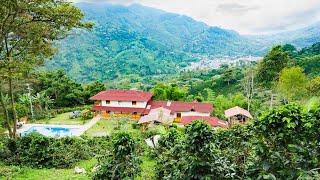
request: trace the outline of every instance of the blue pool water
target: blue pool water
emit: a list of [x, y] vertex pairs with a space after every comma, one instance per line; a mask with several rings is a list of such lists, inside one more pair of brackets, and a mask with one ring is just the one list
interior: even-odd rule
[[33, 132], [37, 132], [45, 136], [58, 137], [62, 137], [71, 136], [75, 135], [79, 128], [71, 128], [59, 127], [41, 126], [34, 126], [30, 128], [22, 133], [22, 136]]

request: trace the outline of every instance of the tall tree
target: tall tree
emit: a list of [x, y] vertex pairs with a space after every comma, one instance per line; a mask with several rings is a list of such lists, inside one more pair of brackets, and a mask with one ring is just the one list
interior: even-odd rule
[[287, 64], [289, 61], [289, 53], [284, 51], [283, 52], [282, 46], [278, 45], [273, 47], [272, 48], [267, 54], [266, 54], [262, 60], [258, 65], [257, 80], [260, 84], [267, 88], [271, 88], [273, 82], [277, 81], [279, 77], [279, 75], [282, 69], [287, 66]]
[[279, 81], [277, 87], [277, 88], [279, 92], [285, 99], [289, 101], [294, 100], [299, 100], [306, 95], [307, 78], [303, 71], [304, 70], [300, 67], [293, 67], [289, 69], [285, 68], [281, 71]]
[[311, 80], [308, 85], [307, 88], [308, 91], [310, 96], [320, 96], [320, 76], [317, 76], [317, 77]]
[[230, 81], [231, 81], [235, 79], [235, 74], [233, 69], [229, 68], [228, 70], [227, 68], [221, 76], [222, 79], [226, 82], [227, 82], [227, 85], [230, 85]]
[[78, 105], [80, 104], [84, 104], [84, 94], [82, 86], [67, 76], [65, 72], [61, 70], [57, 70], [59, 71], [52, 71], [38, 72], [37, 75], [38, 80], [39, 78], [39, 83], [35, 88], [36, 91], [39, 92], [43, 91], [48, 96], [53, 98], [55, 103], [56, 108], [57, 107], [66, 107]]
[[13, 111], [13, 134], [16, 135], [16, 126], [17, 118], [14, 99], [14, 92], [13, 81], [21, 78], [37, 66], [42, 65], [45, 59], [53, 54], [55, 50], [53, 47], [55, 41], [67, 36], [69, 31], [73, 28], [90, 28], [93, 24], [81, 22], [83, 15], [79, 9], [71, 3], [63, 0], [56, 1], [48, 0], [9, 0], [11, 1], [1, 0], [0, 5], [0, 62], [1, 78], [7, 79], [11, 104]]
[[101, 91], [105, 90], [106, 89], [104, 84], [99, 81], [96, 81], [92, 83], [87, 85], [84, 89], [86, 96], [87, 100], [88, 99]]
[[254, 87], [255, 73], [256, 73], [254, 68], [249, 68], [245, 70], [244, 74], [244, 78], [242, 79], [242, 83], [244, 90], [245, 93], [248, 101], [247, 106], [248, 104], [247, 108], [248, 112], [250, 109], [250, 105], [253, 98], [254, 92]]

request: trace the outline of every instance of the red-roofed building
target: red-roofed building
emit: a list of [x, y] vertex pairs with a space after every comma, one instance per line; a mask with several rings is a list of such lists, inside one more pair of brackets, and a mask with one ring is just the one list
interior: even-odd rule
[[228, 126], [225, 121], [221, 120], [216, 117], [202, 116], [186, 116], [182, 117], [182, 119], [181, 124], [186, 125], [190, 124], [191, 123], [193, 122], [191, 121], [198, 120], [203, 120], [205, 121], [210, 125], [214, 127], [228, 128]]
[[171, 101], [173, 102], [167, 101], [149, 101], [146, 109], [145, 114], [148, 114], [151, 109], [162, 107], [171, 110], [171, 114], [174, 118], [174, 122], [181, 122], [181, 117], [186, 116], [210, 116], [210, 114], [213, 110], [213, 108], [212, 104], [206, 103], [199, 103], [198, 101], [190, 102], [185, 102]]
[[121, 115], [125, 116], [129, 114], [133, 114], [136, 118], [140, 118], [141, 115], [148, 115], [151, 110], [162, 107], [166, 109], [170, 110], [170, 114], [171, 118], [173, 118], [175, 122], [181, 122], [181, 118], [185, 116], [210, 116], [210, 114], [213, 110], [212, 104], [206, 103], [199, 103], [198, 101], [190, 102], [184, 102], [172, 101], [174, 102], [166, 101], [154, 101], [150, 100], [153, 94], [149, 92], [138, 91], [134, 90], [109, 90], [100, 92], [96, 95], [90, 98], [92, 100], [97, 100], [96, 104], [92, 108], [92, 110], [96, 111], [107, 117], [111, 115], [109, 114], [112, 112], [117, 115]]
[[112, 113], [113, 113], [117, 116], [127, 116], [130, 114], [134, 115], [132, 117], [136, 119], [139, 119], [141, 115], [144, 115], [144, 113], [146, 106], [148, 102], [151, 98], [153, 94], [149, 92], [138, 91], [134, 90], [110, 90], [106, 91], [102, 91], [89, 99], [97, 101], [93, 107], [92, 106], [92, 110], [99, 112], [104, 116], [109, 117], [111, 112]]
[[250, 119], [252, 119], [250, 112], [240, 107], [236, 106], [236, 107], [231, 108], [227, 110], [225, 110], [225, 115], [228, 120], [228, 121], [230, 125], [231, 126], [235, 124], [244, 124], [248, 123]]

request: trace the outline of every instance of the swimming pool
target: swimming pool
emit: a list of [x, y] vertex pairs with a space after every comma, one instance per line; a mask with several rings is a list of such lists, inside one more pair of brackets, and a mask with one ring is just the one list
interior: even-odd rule
[[25, 131], [20, 134], [23, 136], [33, 132], [37, 132], [45, 136], [58, 137], [74, 136], [74, 135], [78, 134], [79, 130], [79, 128], [70, 128], [62, 127], [44, 126], [32, 126], [32, 127]]

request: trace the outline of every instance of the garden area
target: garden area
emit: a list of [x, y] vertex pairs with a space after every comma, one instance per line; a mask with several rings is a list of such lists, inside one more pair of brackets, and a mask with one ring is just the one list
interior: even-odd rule
[[[122, 132], [127, 132], [134, 135], [134, 140], [138, 142], [137, 147], [141, 156], [141, 174], [135, 179], [152, 179], [154, 176], [154, 166], [156, 162], [154, 158], [149, 156], [150, 150], [145, 143], [144, 139], [159, 133], [165, 133], [166, 129], [162, 126], [153, 129], [145, 133], [141, 132], [140, 127], [136, 121], [121, 117], [122, 118], [116, 118], [102, 119], [89, 129], [80, 137], [68, 137], [56, 139], [42, 136], [36, 133], [32, 133], [17, 140], [14, 144], [15, 150], [12, 152], [10, 148], [4, 149], [5, 141], [0, 141], [0, 153], [3, 153], [0, 159], [8, 156], [12, 153], [18, 153], [20, 161], [14, 163], [8, 162], [12, 158], [7, 158], [4, 162], [0, 163], [0, 179], [4, 178], [41, 180], [44, 178], [49, 179], [91, 179], [93, 169], [97, 163], [99, 157], [104, 155], [110, 151], [113, 135]], [[45, 123], [62, 124], [82, 122], [81, 118], [69, 119], [69, 113], [63, 113], [52, 119], [48, 122], [42, 121]], [[75, 174], [74, 170], [75, 166], [84, 169], [87, 173]], [[38, 143], [47, 145], [45, 147], [35, 147]], [[104, 135], [104, 137], [93, 137], [94, 135], [99, 136]], [[18, 152], [23, 152], [21, 155]]]
[[[80, 137], [51, 138], [32, 133], [21, 138], [15, 139], [2, 138], [0, 142], [0, 178], [5, 179], [48, 179], [52, 178], [69, 179], [151, 179], [186, 179], [190, 178], [197, 179], [243, 179], [247, 178], [258, 179], [319, 179], [319, 151], [320, 107], [316, 107], [306, 110], [304, 106], [295, 103], [291, 103], [286, 105], [277, 107], [265, 113], [251, 124], [246, 126], [235, 126], [229, 129], [214, 129], [204, 121], [195, 121], [182, 130], [175, 127], [168, 128], [160, 125], [143, 132], [134, 122], [125, 118], [103, 119]], [[162, 135], [157, 144], [156, 148], [152, 148], [145, 143], [146, 138], [151, 138], [157, 134]], [[111, 132], [109, 136], [99, 137], [93, 137], [94, 132]], [[84, 169], [85, 173], [75, 174], [74, 169], [77, 166]]]
[[33, 121], [34, 123], [41, 124], [47, 124], [64, 125], [82, 125], [86, 123], [92, 119], [84, 119], [81, 117], [80, 116], [75, 118], [70, 118], [69, 116], [71, 112], [65, 112], [67, 113], [58, 114], [54, 117], [50, 119], [44, 119]]

